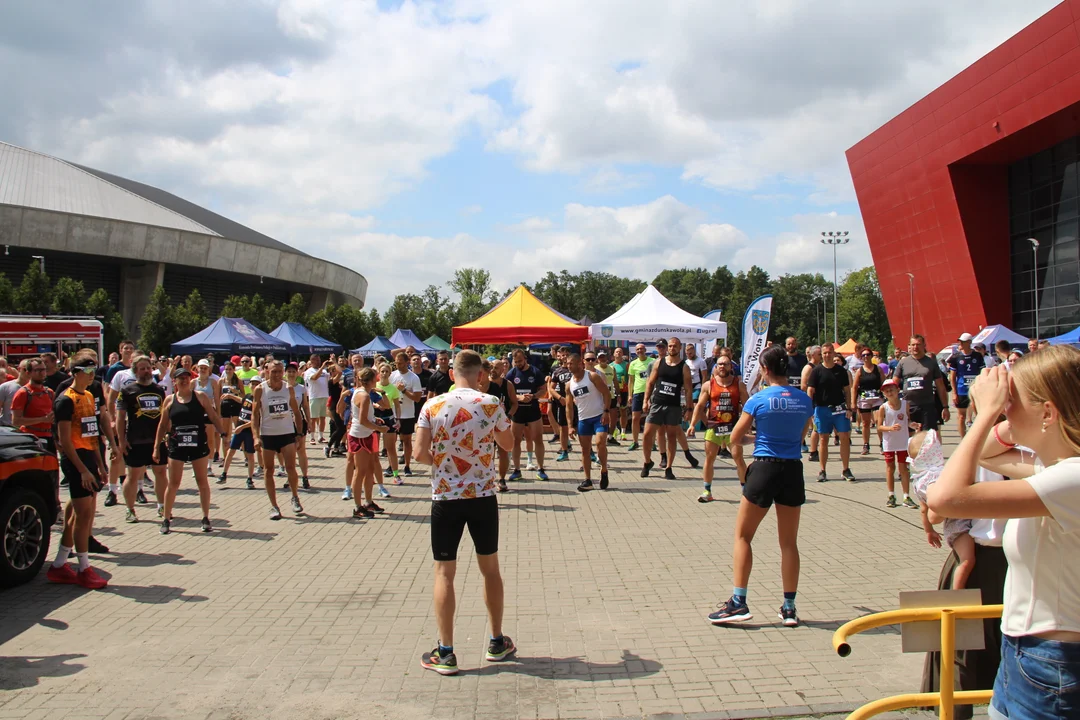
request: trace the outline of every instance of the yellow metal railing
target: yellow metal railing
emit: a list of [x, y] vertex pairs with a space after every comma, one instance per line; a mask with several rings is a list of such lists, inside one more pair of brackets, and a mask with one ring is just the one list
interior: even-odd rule
[[912, 693], [892, 696], [867, 703], [850, 714], [847, 720], [863, 720], [888, 711], [928, 706], [938, 706], [940, 720], [953, 720], [955, 704], [989, 704], [993, 690], [963, 691], [954, 691], [955, 661], [955, 624], [957, 619], [984, 619], [1001, 617], [1003, 605], [979, 605], [974, 606], [902, 609], [872, 614], [855, 619], [837, 629], [833, 637], [833, 647], [841, 657], [847, 657], [851, 652], [848, 636], [880, 627], [911, 622], [941, 621], [941, 635], [940, 693]]

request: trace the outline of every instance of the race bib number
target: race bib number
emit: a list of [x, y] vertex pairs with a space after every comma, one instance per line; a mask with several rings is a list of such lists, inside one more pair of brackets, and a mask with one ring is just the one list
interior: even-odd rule
[[525, 396], [530, 394], [529, 391], [525, 390], [517, 390], [516, 393], [517, 398], [520, 400]]
[[286, 403], [271, 403], [269, 406], [269, 411], [271, 415], [284, 415], [289, 413], [290, 409], [289, 405]]
[[223, 395], [228, 394], [234, 394], [234, 388], [229, 385], [224, 385], [220, 388]]
[[178, 426], [175, 430], [175, 446], [178, 448], [197, 448], [199, 444], [198, 441], [198, 426]]
[[846, 413], [847, 409], [845, 404], [841, 404], [832, 407], [832, 415], [842, 415]]
[[242, 408], [239, 417], [239, 423], [246, 423], [251, 422], [252, 417], [252, 413], [250, 408]]
[[964, 383], [967, 387], [971, 387], [977, 379], [978, 375], [971, 374], [973, 375], [964, 375], [963, 377]]
[[905, 390], [910, 391], [918, 391], [924, 389], [923, 382], [923, 378], [917, 376], [915, 377], [909, 377], [905, 379]]
[[588, 394], [589, 394], [589, 390], [588, 386], [582, 386], [575, 388], [572, 392], [574, 397], [579, 398]]
[[871, 390], [865, 390], [860, 392], [860, 398], [865, 399], [875, 399], [879, 397], [879, 390], [869, 389]]
[[138, 398], [140, 409], [145, 412], [156, 412], [160, 409], [161, 399], [156, 395], [143, 395]]
[[83, 437], [99, 437], [99, 427], [97, 417], [93, 417], [83, 417], [80, 421], [80, 432]]
[[660, 380], [658, 390], [659, 394], [674, 398], [676, 393], [677, 384], [673, 382]]
[[649, 375], [649, 371], [645, 370], [638, 373], [638, 378], [647, 380]]

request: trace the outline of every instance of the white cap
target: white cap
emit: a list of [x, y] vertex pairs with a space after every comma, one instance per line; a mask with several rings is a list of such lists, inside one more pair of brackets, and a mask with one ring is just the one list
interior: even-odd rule
[[969, 333], [964, 332], [960, 335], [958, 339], [960, 342], [971, 341], [974, 337]]
[[204, 358], [198, 361], [197, 366], [200, 367], [210, 367], [210, 361]]

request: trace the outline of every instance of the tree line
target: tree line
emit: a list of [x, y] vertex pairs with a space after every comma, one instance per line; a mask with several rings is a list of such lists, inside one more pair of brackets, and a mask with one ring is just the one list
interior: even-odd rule
[[[445, 286], [429, 285], [423, 292], [398, 294], [384, 313], [372, 308], [365, 311], [348, 305], [332, 305], [311, 314], [303, 295], [295, 294], [286, 303], [274, 304], [257, 294], [228, 296], [221, 316], [242, 317], [267, 332], [283, 322], [298, 322], [320, 335], [350, 348], [361, 347], [377, 335], [391, 335], [396, 328], [410, 328], [422, 339], [435, 334], [450, 342], [453, 328], [482, 316], [517, 287], [495, 290], [488, 270], [476, 268], [457, 269]], [[734, 274], [726, 266], [662, 270], [651, 283], [675, 304], [698, 317], [718, 308], [728, 325], [728, 345], [740, 347], [742, 314], [754, 299], [770, 292], [774, 298], [769, 336], [777, 340], [794, 334], [803, 346], [833, 338], [832, 283], [819, 273], [786, 274], [774, 277], [756, 265]], [[0, 313], [91, 315], [103, 318], [106, 347], [115, 347], [126, 334], [123, 321], [106, 290], [99, 288], [89, 293], [82, 282], [63, 276], [53, 284], [34, 261], [17, 286], [0, 273]], [[646, 287], [646, 282], [603, 272], [585, 271], [574, 274], [549, 272], [534, 284], [522, 283], [541, 300], [572, 319], [604, 320]], [[839, 285], [838, 321], [841, 343], [851, 336], [884, 353], [891, 347], [891, 334], [874, 267], [848, 272]], [[198, 289], [178, 304], [160, 286], [155, 289], [140, 322], [139, 348], [166, 353], [170, 345], [205, 328], [212, 320]]]

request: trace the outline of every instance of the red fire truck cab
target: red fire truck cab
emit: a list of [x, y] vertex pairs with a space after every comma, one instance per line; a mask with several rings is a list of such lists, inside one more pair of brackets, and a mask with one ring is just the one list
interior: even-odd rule
[[27, 357], [35, 357], [51, 351], [61, 358], [85, 347], [91, 347], [97, 351], [100, 363], [105, 362], [103, 339], [103, 324], [93, 317], [0, 315], [0, 352], [12, 366]]

